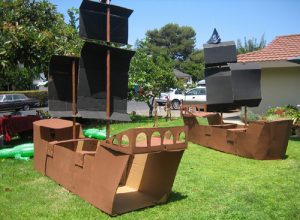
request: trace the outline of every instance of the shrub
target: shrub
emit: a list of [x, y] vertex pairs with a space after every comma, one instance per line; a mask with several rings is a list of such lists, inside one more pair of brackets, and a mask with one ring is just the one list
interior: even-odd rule
[[265, 115], [267, 116], [274, 115], [279, 115], [284, 112], [284, 111], [283, 107], [277, 107], [273, 108], [269, 108], [266, 113]]
[[48, 93], [47, 91], [33, 90], [30, 90], [26, 91], [0, 91], [0, 94], [23, 94], [30, 98], [35, 98], [39, 100], [40, 107], [41, 106], [45, 106], [48, 99]]
[[266, 116], [267, 120], [272, 120], [280, 118], [292, 119], [299, 118], [300, 116], [300, 112], [297, 108], [297, 107], [291, 105], [287, 105], [283, 107], [281, 107], [269, 108], [264, 116], [265, 118]]
[[[253, 113], [248, 107], [247, 112], [247, 120], [248, 122], [252, 121], [256, 121], [260, 119], [260, 115]], [[245, 122], [245, 119], [244, 108], [243, 106], [240, 117], [243, 122]]]

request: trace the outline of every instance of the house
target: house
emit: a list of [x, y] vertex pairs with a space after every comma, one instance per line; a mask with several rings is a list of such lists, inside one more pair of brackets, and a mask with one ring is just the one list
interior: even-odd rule
[[300, 34], [293, 34], [295, 35], [280, 36], [276, 37], [273, 41], [264, 48], [257, 51], [238, 55], [238, 62], [248, 63], [251, 62], [258, 62], [262, 68], [261, 77], [261, 86], [262, 100], [259, 106], [251, 109], [254, 112], [260, 114], [264, 113], [268, 108], [273, 107], [282, 106], [290, 104], [296, 107], [300, 102], [300, 66], [297, 62], [297, 59], [300, 55]]
[[37, 77], [34, 81], [33, 79], [33, 84], [35, 88], [36, 89], [41, 90], [45, 90], [49, 89], [47, 87], [48, 82], [46, 78], [44, 73], [40, 73], [39, 76], [40, 77]]
[[173, 70], [175, 77], [176, 75], [176, 78], [185, 82], [185, 84], [192, 84], [192, 76], [188, 74], [182, 72], [176, 69]]

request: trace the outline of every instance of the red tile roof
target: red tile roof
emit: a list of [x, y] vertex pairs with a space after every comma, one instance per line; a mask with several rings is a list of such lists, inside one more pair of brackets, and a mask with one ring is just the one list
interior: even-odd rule
[[243, 54], [238, 55], [238, 62], [250, 62], [269, 61], [273, 61], [286, 60], [295, 57], [300, 56], [300, 34], [293, 34], [295, 35], [280, 36], [276, 37], [273, 41], [264, 48], [260, 50]]

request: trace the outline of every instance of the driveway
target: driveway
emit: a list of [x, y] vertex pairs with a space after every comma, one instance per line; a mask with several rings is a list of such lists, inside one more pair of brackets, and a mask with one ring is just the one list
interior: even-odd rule
[[[137, 113], [135, 114], [147, 116], [149, 115], [149, 109], [146, 103], [133, 101], [129, 101], [128, 103], [127, 110], [128, 113], [132, 113], [134, 111]], [[240, 119], [240, 116], [241, 112], [239, 111], [232, 111], [234, 112], [227, 113], [223, 113], [224, 122], [227, 123], [232, 123], [243, 124]], [[159, 106], [158, 109], [158, 116], [166, 116], [166, 113], [163, 106]], [[171, 113], [172, 117], [180, 117], [180, 110], [171, 110]]]
[[[143, 102], [129, 101], [128, 100], [127, 111], [129, 114], [133, 112], [134, 111], [139, 115], [148, 116], [149, 114], [149, 108], [146, 103]], [[234, 112], [228, 113], [223, 113], [223, 117], [225, 122], [228, 123], [238, 123], [242, 124], [242, 123], [239, 116], [240, 116], [240, 112], [238, 111]], [[158, 109], [158, 116], [166, 116], [166, 113], [163, 106], [159, 106]], [[180, 111], [178, 110], [171, 110], [172, 117], [180, 117]], [[30, 110], [31, 111], [29, 112], [34, 114], [36, 110], [41, 110], [46, 111], [49, 109], [47, 108], [35, 108]], [[7, 115], [11, 113], [11, 112], [4, 111], [0, 111], [0, 117], [4, 116], [2, 115]]]

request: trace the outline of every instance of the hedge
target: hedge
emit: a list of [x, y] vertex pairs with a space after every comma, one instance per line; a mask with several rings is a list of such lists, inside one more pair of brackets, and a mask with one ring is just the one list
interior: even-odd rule
[[33, 90], [30, 90], [26, 91], [0, 91], [0, 94], [23, 94], [30, 98], [35, 98], [39, 100], [40, 107], [41, 106], [45, 106], [48, 99], [48, 93], [47, 91]]

